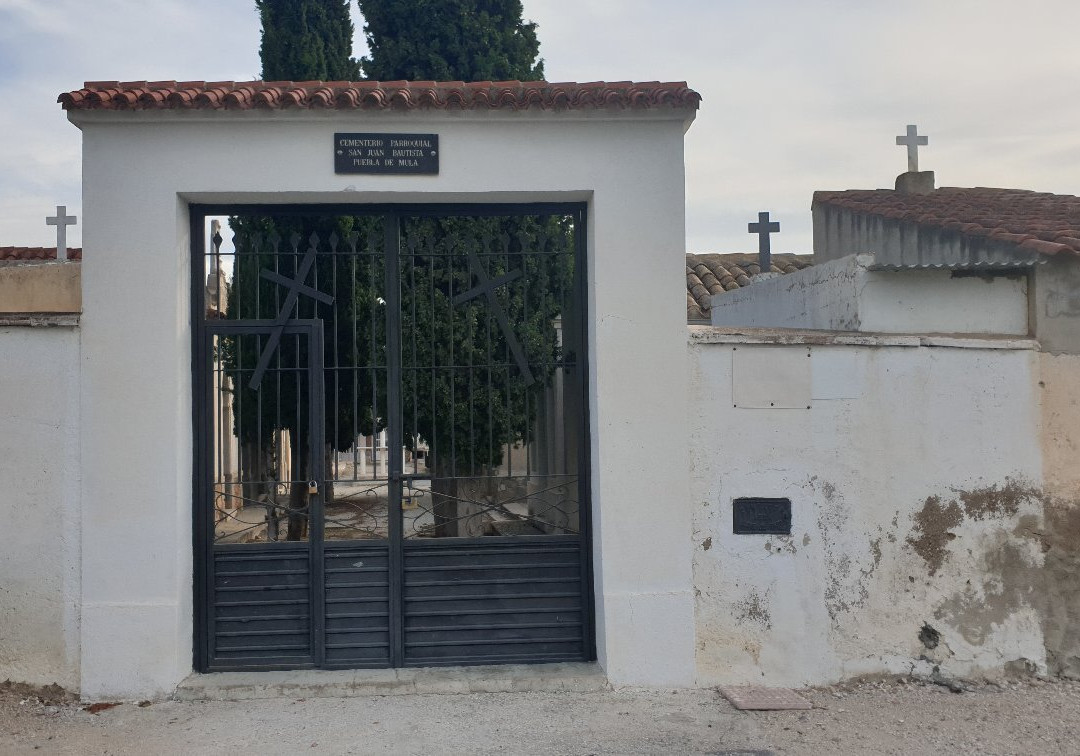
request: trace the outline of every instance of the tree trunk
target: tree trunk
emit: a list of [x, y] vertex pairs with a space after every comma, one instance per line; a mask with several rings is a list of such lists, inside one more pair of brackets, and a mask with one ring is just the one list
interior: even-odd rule
[[306, 539], [308, 531], [309, 519], [309, 497], [307, 481], [308, 473], [308, 465], [307, 454], [304, 448], [307, 438], [301, 438], [301, 434], [293, 430], [290, 434], [292, 465], [289, 505], [287, 536], [287, 541], [301, 541]]
[[432, 473], [431, 488], [432, 506], [434, 517], [434, 536], [438, 538], [457, 537], [458, 533], [457, 506], [457, 480], [450, 476], [450, 466], [443, 464], [441, 460], [429, 458], [429, 464], [435, 463], [431, 466]]
[[467, 478], [453, 477], [450, 465], [445, 465], [435, 458], [433, 478], [431, 482], [432, 503], [435, 522], [435, 538], [458, 537], [479, 537], [485, 535], [488, 520], [483, 514], [484, 508], [481, 493], [485, 491], [489, 479], [483, 476]]

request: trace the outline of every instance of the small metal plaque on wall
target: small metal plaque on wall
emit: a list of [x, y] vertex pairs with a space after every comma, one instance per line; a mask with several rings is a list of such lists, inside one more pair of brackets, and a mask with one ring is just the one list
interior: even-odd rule
[[438, 134], [364, 133], [334, 133], [334, 153], [335, 173], [342, 174], [439, 174], [439, 139]]
[[748, 497], [733, 499], [733, 533], [738, 534], [767, 534], [790, 535], [792, 520], [791, 501], [787, 498], [772, 498]]

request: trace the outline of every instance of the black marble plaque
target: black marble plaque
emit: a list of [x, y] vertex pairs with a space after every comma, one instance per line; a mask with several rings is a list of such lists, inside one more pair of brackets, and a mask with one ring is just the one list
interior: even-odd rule
[[439, 143], [437, 134], [365, 133], [336, 133], [334, 139], [334, 153], [335, 173], [342, 174], [439, 174]]
[[787, 535], [791, 533], [792, 518], [791, 501], [787, 498], [771, 498], [750, 497], [733, 499], [733, 533], [738, 534], [782, 534]]

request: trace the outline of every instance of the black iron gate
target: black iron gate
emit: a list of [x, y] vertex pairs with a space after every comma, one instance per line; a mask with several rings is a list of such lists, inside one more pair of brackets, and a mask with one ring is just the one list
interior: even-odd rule
[[192, 207], [196, 665], [197, 669], [343, 668], [569, 661], [594, 659], [589, 542], [584, 205]]

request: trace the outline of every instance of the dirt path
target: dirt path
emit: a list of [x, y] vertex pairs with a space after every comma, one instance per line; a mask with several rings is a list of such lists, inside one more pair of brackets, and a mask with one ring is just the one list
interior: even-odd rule
[[974, 753], [999, 754], [1080, 754], [1080, 683], [1059, 682], [977, 687], [958, 695], [936, 685], [889, 682], [847, 689], [835, 688], [804, 693], [818, 708], [801, 712], [739, 713], [713, 691], [626, 691], [580, 694], [527, 693], [252, 701], [227, 703], [183, 703], [125, 704], [93, 713], [74, 703], [0, 685], [0, 754], [293, 754], [297, 753], [386, 754], [711, 754], [719, 753], [866, 754]]

